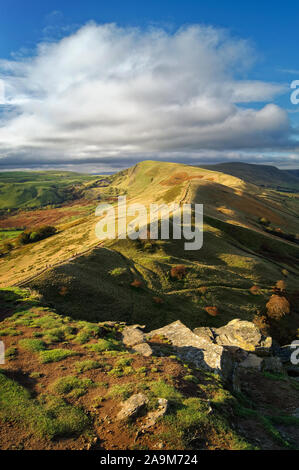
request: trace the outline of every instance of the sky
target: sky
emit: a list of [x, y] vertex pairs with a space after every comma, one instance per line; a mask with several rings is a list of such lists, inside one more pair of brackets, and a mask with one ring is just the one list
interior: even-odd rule
[[95, 0], [43, 0], [0, 0], [0, 170], [17, 169], [65, 169], [88, 172], [115, 171], [132, 165], [141, 160], [155, 160], [181, 162], [195, 165], [236, 161], [273, 165], [283, 168], [299, 168], [299, 68], [297, 48], [299, 43], [299, 3], [294, 1], [245, 0], [241, 2], [229, 0], [202, 1], [198, 0], [105, 1]]

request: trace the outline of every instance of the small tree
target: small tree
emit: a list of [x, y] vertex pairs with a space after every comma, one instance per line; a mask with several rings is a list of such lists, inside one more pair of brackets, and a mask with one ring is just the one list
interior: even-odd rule
[[285, 297], [274, 294], [275, 295], [272, 295], [270, 299], [266, 305], [268, 317], [274, 319], [274, 320], [278, 320], [285, 316], [285, 315], [290, 314], [290, 303]]

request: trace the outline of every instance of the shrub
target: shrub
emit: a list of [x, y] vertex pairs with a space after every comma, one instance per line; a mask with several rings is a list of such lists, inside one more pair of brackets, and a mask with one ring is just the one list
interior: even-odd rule
[[255, 285], [253, 285], [250, 289], [251, 294], [256, 295], [258, 295], [260, 293], [260, 289], [259, 286]]
[[190, 382], [197, 384], [199, 383], [199, 380], [197, 379], [198, 378], [192, 375], [186, 375], [184, 378], [185, 381]]
[[173, 279], [182, 280], [186, 275], [187, 271], [186, 266], [182, 265], [171, 267], [170, 276]]
[[142, 287], [143, 285], [142, 281], [138, 280], [139, 279], [134, 279], [134, 280], [131, 284], [130, 283], [131, 287], [137, 288], [137, 289]]
[[109, 274], [114, 277], [118, 277], [127, 272], [127, 269], [126, 268], [118, 267], [119, 268], [114, 268], [114, 269], [109, 271]]
[[199, 288], [199, 292], [203, 295], [207, 292], [208, 288], [206, 286], [202, 286]]
[[264, 315], [257, 314], [259, 315], [255, 315], [253, 319], [253, 322], [261, 332], [264, 336], [268, 336], [269, 332], [270, 325], [269, 325], [267, 317]]
[[33, 231], [29, 230], [27, 230], [21, 233], [18, 238], [19, 243], [24, 245], [27, 244], [36, 242], [49, 237], [57, 233], [57, 229], [55, 227], [51, 226], [44, 226], [37, 228]]
[[211, 316], [215, 316], [214, 317], [219, 315], [220, 313], [217, 307], [213, 306], [208, 306], [203, 309]]
[[290, 306], [289, 302], [285, 297], [277, 295], [273, 294], [275, 295], [272, 295], [269, 301], [266, 305], [267, 311], [267, 315], [271, 318], [278, 320], [285, 316], [285, 315], [290, 314]]
[[276, 290], [282, 293], [286, 290], [286, 282], [284, 280], [280, 280], [276, 282], [275, 289]]

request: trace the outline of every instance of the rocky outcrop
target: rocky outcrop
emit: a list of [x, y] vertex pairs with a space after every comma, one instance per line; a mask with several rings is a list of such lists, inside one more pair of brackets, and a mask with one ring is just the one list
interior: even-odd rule
[[230, 379], [233, 367], [233, 362], [230, 353], [222, 346], [215, 344], [209, 339], [203, 336], [199, 336], [194, 333], [180, 321], [175, 322], [156, 330], [154, 330], [147, 335], [148, 338], [161, 335], [170, 340], [178, 356], [185, 361], [193, 363], [196, 367], [217, 373], [225, 380]]
[[141, 329], [140, 329], [139, 325], [131, 325], [133, 326], [128, 326], [123, 329], [122, 334], [122, 338], [124, 345], [128, 347], [132, 347], [145, 341], [145, 336]]
[[153, 351], [150, 345], [145, 342], [145, 335], [141, 329], [143, 327], [139, 325], [135, 325], [131, 326], [126, 326], [122, 332], [122, 339], [125, 346], [142, 355], [148, 357], [152, 355]]
[[133, 350], [139, 354], [145, 357], [149, 357], [153, 355], [153, 351], [150, 345], [146, 343], [140, 343], [142, 344], [138, 344], [133, 347]]
[[138, 415], [138, 414], [145, 406], [148, 402], [148, 398], [144, 395], [140, 393], [139, 394], [135, 394], [133, 395], [127, 400], [122, 404], [122, 408], [118, 414], [117, 416], [117, 420], [124, 420], [132, 418]]
[[260, 354], [269, 353], [272, 346], [272, 337], [264, 337], [254, 323], [238, 319], [234, 319], [224, 326], [219, 328], [198, 328], [194, 330], [195, 334], [202, 338], [210, 338], [210, 340], [219, 345], [227, 347], [235, 347], [240, 348], [245, 351], [255, 352]]

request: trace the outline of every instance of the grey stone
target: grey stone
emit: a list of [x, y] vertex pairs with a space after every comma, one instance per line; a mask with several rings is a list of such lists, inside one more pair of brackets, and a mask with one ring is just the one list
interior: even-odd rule
[[122, 332], [122, 338], [124, 345], [128, 347], [132, 347], [145, 341], [145, 335], [137, 325], [132, 325], [134, 326], [129, 326], [124, 328]]
[[149, 357], [153, 355], [153, 351], [150, 345], [146, 343], [141, 343], [134, 346], [133, 345], [133, 350], [138, 353], [146, 357]]
[[266, 371], [280, 374], [285, 373], [285, 372], [281, 359], [278, 357], [268, 357], [263, 359], [263, 365], [262, 367], [264, 371]]
[[239, 364], [240, 367], [247, 368], [256, 369], [260, 371], [262, 369], [263, 359], [254, 354], [250, 354], [252, 353], [248, 354], [247, 358]]
[[170, 340], [178, 356], [185, 361], [193, 363], [196, 367], [211, 371], [220, 375], [225, 381], [231, 378], [233, 363], [232, 359], [228, 351], [223, 347], [213, 343], [208, 339], [197, 335], [179, 321], [174, 322], [174, 323], [153, 331], [148, 334], [148, 337], [152, 337], [156, 335], [162, 335]]
[[118, 414], [117, 417], [118, 420], [123, 420], [135, 417], [148, 402], [148, 398], [144, 395], [140, 393], [138, 394], [132, 395], [131, 397], [122, 404], [122, 408]]
[[272, 345], [272, 338], [268, 337], [265, 338], [255, 324], [251, 322], [238, 319], [234, 319], [224, 326], [213, 330], [216, 337], [216, 343], [223, 346], [236, 346], [245, 350], [255, 352], [257, 348], [261, 351], [261, 348], [269, 349]]

